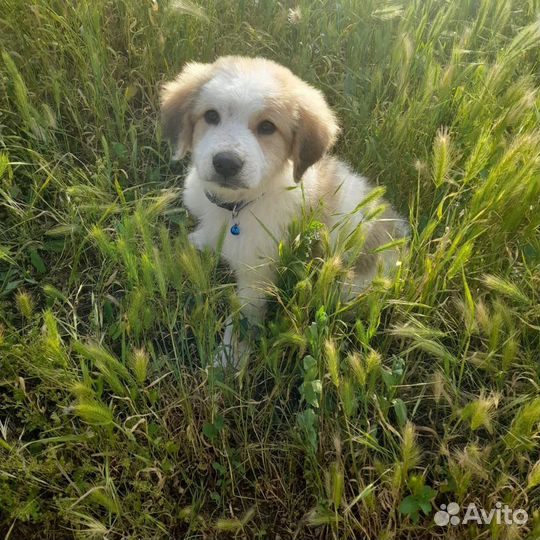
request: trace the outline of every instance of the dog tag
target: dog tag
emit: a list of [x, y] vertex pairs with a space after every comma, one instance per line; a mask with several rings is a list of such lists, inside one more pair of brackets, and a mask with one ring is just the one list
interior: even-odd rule
[[236, 236], [240, 234], [240, 228], [238, 224], [234, 224], [231, 228], [230, 230], [231, 234]]

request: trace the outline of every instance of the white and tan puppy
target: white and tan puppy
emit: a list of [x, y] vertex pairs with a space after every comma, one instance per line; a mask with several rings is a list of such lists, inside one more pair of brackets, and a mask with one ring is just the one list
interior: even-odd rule
[[[188, 63], [175, 80], [164, 85], [161, 102], [164, 134], [171, 142], [177, 160], [191, 150], [192, 162], [184, 187], [184, 203], [200, 223], [189, 239], [199, 248], [216, 247], [225, 231], [221, 254], [235, 272], [239, 296], [246, 316], [253, 322], [259, 322], [264, 314], [266, 284], [275, 278], [272, 263], [277, 254], [277, 240], [283, 239], [291, 222], [302, 214], [302, 204], [323, 208], [323, 218], [330, 230], [353, 231], [363, 222], [364, 213], [354, 211], [372, 189], [364, 178], [355, 174], [343, 163], [325, 155], [336, 139], [339, 128], [335, 117], [321, 93], [294, 75], [289, 69], [266, 59], [229, 56], [220, 58], [212, 64]], [[406, 224], [390, 208], [375, 219], [362, 223], [364, 241], [354, 277], [357, 290], [366, 286], [375, 276], [379, 266], [390, 267], [396, 263], [396, 250], [373, 253], [376, 248], [406, 234]], [[231, 325], [226, 330], [225, 343], [231, 343]], [[334, 226], [341, 221], [346, 222], [339, 228]]]

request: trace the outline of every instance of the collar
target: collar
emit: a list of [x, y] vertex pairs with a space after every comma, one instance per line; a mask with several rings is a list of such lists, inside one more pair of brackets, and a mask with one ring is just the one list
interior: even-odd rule
[[220, 198], [216, 195], [204, 189], [204, 194], [211, 203], [217, 206], [233, 213], [233, 214], [237, 214], [243, 209], [250, 204], [254, 202], [264, 195], [263, 192], [254, 199], [246, 201], [245, 200], [235, 201], [226, 201]]

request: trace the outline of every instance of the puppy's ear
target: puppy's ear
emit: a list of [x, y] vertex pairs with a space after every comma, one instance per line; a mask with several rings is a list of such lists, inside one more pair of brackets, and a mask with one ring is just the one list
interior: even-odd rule
[[299, 182], [307, 169], [323, 157], [333, 144], [339, 132], [339, 127], [335, 116], [329, 107], [322, 93], [303, 82], [298, 89], [297, 100], [299, 108], [293, 142], [292, 153], [294, 181]]
[[161, 118], [164, 137], [169, 140], [174, 150], [173, 159], [181, 159], [191, 148], [193, 128], [192, 109], [200, 88], [211, 78], [212, 64], [188, 63], [175, 80], [164, 84], [161, 90]]

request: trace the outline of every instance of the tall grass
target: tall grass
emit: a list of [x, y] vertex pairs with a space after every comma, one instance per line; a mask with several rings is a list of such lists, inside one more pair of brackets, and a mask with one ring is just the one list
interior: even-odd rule
[[[306, 1], [278, 3], [252, 0], [204, 2], [3, 0], [0, 7], [0, 528], [4, 538], [333, 537], [368, 538], [536, 538], [540, 535], [538, 438], [539, 432], [539, 183], [538, 0]], [[388, 199], [411, 219], [411, 246], [393, 279], [380, 279], [350, 304], [340, 301], [339, 282], [347, 274], [346, 246], [330, 251], [326, 230], [308, 214], [279, 246], [279, 283], [269, 290], [271, 312], [253, 340], [253, 355], [236, 373], [210, 368], [225, 320], [232, 313], [242, 326], [230, 276], [211, 253], [197, 253], [186, 240], [192, 222], [180, 203], [184, 163], [173, 167], [158, 124], [158, 87], [189, 60], [209, 61], [225, 53], [263, 55], [283, 63], [325, 92], [344, 128], [335, 152], [386, 189]], [[491, 509], [499, 502], [529, 512], [527, 524], [436, 526], [432, 514], [449, 501]]]

